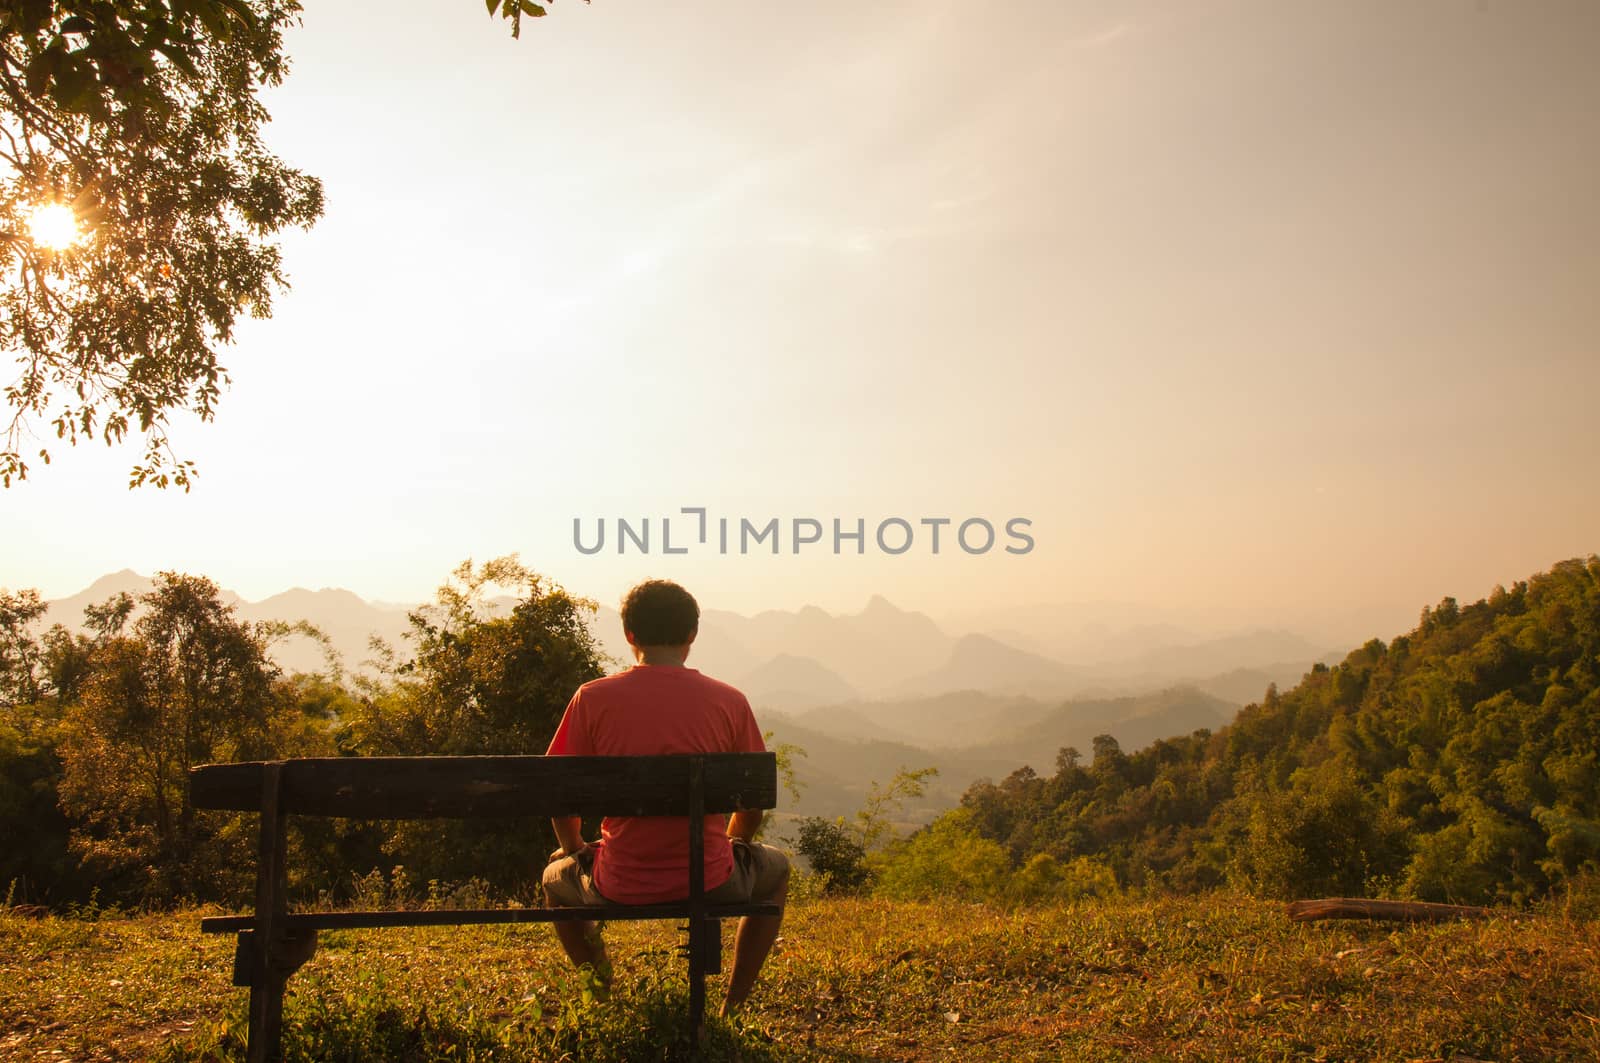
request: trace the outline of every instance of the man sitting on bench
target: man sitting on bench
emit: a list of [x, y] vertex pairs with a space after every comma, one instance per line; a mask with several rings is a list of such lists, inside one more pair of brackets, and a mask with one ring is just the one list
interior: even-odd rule
[[[621, 606], [621, 622], [637, 663], [626, 671], [584, 684], [573, 696], [546, 754], [620, 756], [765, 751], [764, 742], [746, 697], [736, 689], [684, 665], [698, 629], [699, 605], [684, 588], [667, 580], [650, 580], [631, 588]], [[689, 859], [686, 821], [678, 817], [605, 817], [599, 842], [584, 842], [578, 816], [552, 820], [560, 848], [542, 874], [546, 903], [552, 907], [679, 902], [688, 896]], [[725, 827], [718, 817], [707, 817], [704, 836], [704, 879], [708, 904], [785, 902], [790, 864], [781, 850], [753, 841], [763, 816], [761, 810], [734, 812]], [[745, 1001], [779, 933], [782, 915], [742, 917], [735, 941], [734, 960], [722, 1013], [725, 1017]], [[576, 966], [588, 965], [608, 984], [611, 971], [595, 924], [575, 921], [553, 923], [564, 950]]]

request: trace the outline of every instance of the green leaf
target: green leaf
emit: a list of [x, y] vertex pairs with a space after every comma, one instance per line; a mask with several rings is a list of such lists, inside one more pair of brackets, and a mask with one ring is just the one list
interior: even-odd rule
[[221, 7], [230, 13], [247, 28], [254, 29], [257, 23], [254, 13], [250, 6], [240, 0], [217, 0]]
[[25, 87], [30, 94], [37, 95], [43, 92], [49, 81], [50, 73], [46, 57], [48, 53], [39, 53], [28, 65], [25, 72]]
[[182, 49], [164, 43], [155, 45], [155, 50], [168, 59], [179, 70], [191, 77], [199, 76], [197, 68], [188, 54]]
[[29, 35], [33, 35], [41, 30], [50, 17], [53, 6], [51, 0], [23, 0], [20, 18], [23, 32]]
[[487, 11], [490, 16], [493, 16], [499, 6], [500, 0], [486, 0]]
[[547, 14], [547, 10], [538, 4], [530, 2], [530, 0], [520, 0], [520, 8], [523, 13], [532, 17], [543, 17]]
[[75, 57], [76, 61], [66, 62], [50, 88], [50, 95], [61, 106], [70, 111], [80, 112], [84, 110], [84, 99], [93, 81], [93, 71], [87, 62], [80, 57]]
[[204, 2], [194, 6], [194, 14], [210, 34], [220, 40], [226, 41], [231, 37], [233, 26], [226, 16], [225, 9], [211, 2]]
[[36, 55], [27, 67], [25, 74], [25, 83], [29, 92], [36, 95], [43, 93], [50, 82], [52, 75], [58, 74], [65, 56], [65, 49], [59, 37], [50, 47]]
[[141, 49], [146, 50], [152, 49], [155, 45], [167, 39], [171, 28], [170, 24], [164, 19], [151, 20], [139, 45]]

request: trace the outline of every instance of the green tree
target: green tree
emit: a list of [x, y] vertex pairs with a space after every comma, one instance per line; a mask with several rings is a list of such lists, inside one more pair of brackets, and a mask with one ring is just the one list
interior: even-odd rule
[[[189, 801], [187, 770], [205, 762], [260, 759], [272, 754], [274, 667], [267, 658], [262, 638], [221, 601], [216, 585], [205, 578], [162, 572], [152, 590], [140, 598], [145, 609], [128, 634], [109, 637], [96, 646], [80, 704], [69, 711], [62, 746], [61, 805], [80, 822], [73, 838], [87, 865], [105, 874], [120, 891], [154, 899], [225, 892], [243, 861], [219, 838], [229, 816], [195, 811]], [[243, 845], [242, 831], [232, 839]]]
[[1085, 899], [1116, 896], [1119, 890], [1115, 874], [1109, 867], [1087, 856], [1080, 856], [1063, 865], [1048, 853], [1036, 853], [1019, 869], [1012, 873], [1004, 891], [1007, 900], [1022, 903], [1070, 903]]
[[[385, 682], [369, 690], [371, 710], [354, 719], [348, 742], [365, 753], [410, 754], [543, 754], [574, 691], [585, 682], [603, 676], [605, 660], [588, 627], [595, 603], [568, 595], [508, 555], [479, 565], [464, 561], [437, 591], [435, 602], [410, 613], [412, 657], [391, 666]], [[496, 601], [489, 599], [491, 589], [510, 593]]]
[[0, 782], [0, 836], [7, 840], [0, 848], [0, 883], [14, 884], [19, 898], [48, 903], [85, 899], [89, 887], [69, 843], [71, 824], [60, 805], [57, 793], [62, 775], [60, 752], [64, 706], [75, 703], [82, 680], [87, 673], [90, 640], [56, 624], [39, 639], [34, 630], [47, 608], [35, 589], [12, 594], [0, 592], [0, 710]]
[[34, 626], [48, 608], [36, 590], [28, 589], [16, 593], [0, 592], [0, 708], [29, 704], [39, 701], [44, 693], [44, 659], [40, 643], [34, 633]]
[[259, 133], [268, 116], [257, 93], [283, 79], [282, 32], [300, 10], [295, 0], [149, 0], [136, 4], [91, 0], [19, 0], [0, 9], [0, 338], [19, 370], [4, 392], [11, 414], [0, 459], [0, 483], [27, 476], [31, 454], [48, 463], [50, 447], [29, 442], [37, 420], [68, 445], [94, 438], [112, 444], [133, 436], [143, 441], [144, 456], [133, 468], [130, 482], [188, 486], [194, 467], [171, 454], [165, 430], [171, 412], [188, 409], [210, 420], [227, 375], [218, 355], [242, 313], [265, 317], [285, 282], [274, 234], [287, 227], [310, 225], [323, 211], [319, 181], [287, 166], [266, 149]]
[[1259, 894], [1284, 898], [1338, 895], [1370, 895], [1375, 886], [1396, 876], [1410, 856], [1401, 825], [1369, 795], [1353, 771], [1327, 760], [1317, 769], [1301, 769], [1288, 789], [1246, 794], [1240, 799], [1248, 810], [1248, 843], [1236, 848], [1233, 870], [1237, 882]]
[[[605, 660], [587, 626], [595, 605], [551, 585], [510, 556], [477, 566], [466, 560], [439, 589], [434, 603], [410, 614], [414, 656], [401, 662], [391, 650], [386, 675], [365, 684], [363, 703], [338, 738], [343, 750], [364, 755], [495, 754], [543, 754], [571, 697], [579, 685], [603, 675]], [[507, 891], [528, 887], [554, 842], [547, 820], [494, 822], [416, 821], [400, 825], [389, 842], [388, 859], [404, 865], [419, 880], [459, 881], [478, 876]], [[489, 590], [511, 591], [509, 598], [490, 599]]]
[[50, 703], [21, 705], [0, 717], [0, 836], [6, 839], [0, 847], [0, 882], [16, 889], [18, 900], [46, 903], [83, 898], [87, 885], [78, 871], [78, 862], [69, 845], [70, 825], [59, 804], [57, 792], [61, 771], [58, 747], [60, 739], [60, 710]]
[[873, 858], [874, 893], [902, 900], [925, 900], [947, 895], [973, 900], [990, 899], [1002, 895], [1010, 877], [1010, 857], [1000, 845], [979, 835], [971, 823], [971, 811], [958, 808], [939, 817], [935, 822]]
[[855, 818], [855, 828], [863, 849], [870, 852], [884, 843], [894, 835], [893, 815], [901, 809], [905, 801], [923, 796], [928, 780], [938, 775], [938, 769], [932, 766], [913, 770], [901, 767], [886, 785], [874, 780]]
[[860, 809], [850, 821], [813, 816], [801, 820], [795, 843], [797, 852], [806, 858], [813, 871], [824, 877], [824, 889], [829, 892], [849, 892], [864, 887], [870, 879], [869, 855], [894, 838], [893, 818], [906, 800], [923, 796], [928, 779], [938, 775], [935, 767], [914, 770], [900, 768], [887, 784], [873, 781]]

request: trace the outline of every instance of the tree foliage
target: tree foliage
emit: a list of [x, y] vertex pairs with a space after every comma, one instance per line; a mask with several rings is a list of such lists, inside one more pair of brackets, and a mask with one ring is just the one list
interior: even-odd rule
[[806, 858], [812, 872], [820, 876], [825, 893], [853, 893], [867, 884], [866, 850], [859, 838], [841, 818], [832, 820], [819, 816], [811, 816], [800, 819], [794, 844], [797, 852]]
[[[194, 810], [189, 801], [186, 771], [199, 763], [284, 756], [543, 753], [575, 687], [602, 674], [604, 663], [586, 623], [593, 604], [570, 596], [510, 558], [460, 566], [430, 605], [413, 613], [410, 652], [390, 651], [387, 669], [376, 675], [348, 677], [334, 658], [321, 673], [282, 676], [268, 655], [273, 640], [289, 632], [321, 637], [306, 624], [244, 623], [208, 579], [162, 572], [152, 591], [136, 600], [123, 594], [86, 609], [86, 633], [35, 632], [44, 610], [33, 592], [0, 595], [0, 688], [11, 693], [0, 707], [0, 835], [17, 843], [0, 848], [0, 883], [17, 881], [28, 898], [65, 903], [99, 888], [103, 900], [151, 902], [190, 898], [238, 899], [250, 889], [252, 817]], [[292, 887], [308, 898], [369, 890], [373, 871], [381, 882], [456, 883], [480, 880], [504, 895], [527, 893], [553, 841], [547, 819], [479, 823], [370, 823], [300, 817], [291, 820]]]
[[[393, 666], [384, 684], [371, 689], [366, 711], [352, 722], [345, 742], [350, 749], [372, 754], [407, 755], [450, 754], [543, 754], [574, 691], [583, 683], [604, 675], [604, 660], [587, 624], [594, 604], [550, 586], [511, 556], [476, 565], [465, 561], [439, 589], [434, 602], [410, 613], [410, 658]], [[491, 601], [491, 589], [511, 592], [510, 596]]]
[[1052, 777], [1024, 768], [998, 783], [976, 783], [962, 798], [974, 830], [1005, 847], [1016, 866], [1041, 853], [1065, 863], [1087, 855], [1113, 869], [1122, 885], [1190, 890], [1229, 883], [1271, 896], [1359, 893], [1474, 902], [1521, 902], [1600, 868], [1600, 557], [1569, 561], [1464, 608], [1450, 598], [1423, 612], [1417, 629], [1388, 643], [1372, 639], [1332, 668], [1318, 664], [1293, 691], [1269, 691], [1217, 734], [1201, 731], [1125, 755], [1108, 736], [1098, 741], [1087, 769], [1075, 750], [1062, 750]]
[[928, 780], [939, 773], [934, 766], [912, 770], [901, 767], [887, 784], [873, 781], [861, 807], [851, 821], [812, 816], [801, 819], [795, 843], [797, 852], [806, 858], [811, 870], [822, 877], [824, 890], [833, 893], [852, 892], [866, 887], [873, 872], [868, 858], [895, 838], [893, 817], [901, 808], [904, 801], [922, 796]]
[[36, 703], [43, 695], [43, 649], [31, 629], [48, 608], [36, 590], [27, 589], [16, 593], [0, 592], [0, 708]]
[[[220, 357], [242, 315], [265, 317], [287, 282], [274, 235], [286, 228], [310, 226], [324, 210], [322, 184], [267, 152], [259, 134], [268, 117], [258, 92], [281, 82], [288, 70], [281, 33], [298, 20], [299, 0], [5, 0], [0, 3], [0, 349], [13, 357], [17, 371], [3, 386], [9, 417], [0, 451], [0, 485], [26, 478], [32, 461], [49, 462], [56, 443], [140, 441], [144, 455], [132, 468], [129, 485], [190, 486], [195, 465], [174, 455], [166, 434], [171, 416], [184, 410], [211, 420], [228, 376]], [[510, 20], [512, 37], [519, 37], [523, 17], [543, 17], [548, 6], [524, 0], [488, 0], [488, 13]]]
[[[365, 755], [544, 754], [573, 692], [585, 682], [603, 676], [605, 660], [587, 625], [595, 605], [551, 585], [510, 555], [478, 565], [465, 561], [437, 591], [435, 602], [410, 614], [411, 656], [392, 666], [380, 682], [367, 684], [362, 704], [347, 720], [338, 740], [343, 751]], [[382, 846], [382, 862], [403, 865], [419, 880], [481, 878], [507, 890], [530, 884], [555, 842], [547, 821], [414, 821], [396, 825]], [[490, 598], [492, 589], [511, 592], [509, 597]]]
[[537, 3], [532, 0], [485, 0], [488, 12], [491, 17], [497, 14], [511, 23], [511, 36], [517, 39], [520, 35], [522, 17], [540, 18], [547, 15], [551, 0], [545, 0], [541, 3]]
[[927, 900], [942, 896], [958, 896], [976, 900], [994, 897], [1001, 892], [1009, 873], [1008, 854], [999, 844], [968, 829], [969, 812], [959, 809], [945, 815], [896, 846], [875, 863], [874, 890], [879, 894], [901, 900]]
[[[232, 340], [239, 315], [266, 316], [285, 279], [273, 235], [286, 227], [310, 225], [322, 212], [322, 185], [279, 161], [262, 143], [260, 131], [268, 117], [257, 92], [281, 81], [287, 69], [281, 34], [300, 10], [295, 0], [148, 0], [135, 4], [89, 0], [21, 1], [0, 9], [0, 309], [0, 347], [14, 356], [18, 372], [4, 390], [11, 415], [0, 457], [0, 483], [27, 476], [30, 460], [50, 461], [50, 444], [34, 438], [36, 425], [61, 442], [142, 440], [145, 455], [133, 468], [131, 484], [189, 485], [193, 464], [172, 457], [166, 434], [170, 414], [187, 409], [209, 420], [227, 377], [218, 350]], [[57, 234], [55, 247], [36, 232], [41, 207], [68, 208], [77, 234]]]
[[238, 857], [214, 844], [228, 817], [199, 812], [190, 804], [187, 771], [203, 763], [266, 758], [275, 752], [276, 669], [267, 658], [263, 638], [221, 601], [217, 587], [208, 579], [165, 572], [140, 602], [145, 609], [128, 634], [105, 635], [92, 650], [92, 669], [79, 702], [69, 713], [62, 747], [61, 805], [81, 823], [74, 836], [87, 864], [108, 876], [128, 878], [127, 888], [148, 897], [203, 893]]

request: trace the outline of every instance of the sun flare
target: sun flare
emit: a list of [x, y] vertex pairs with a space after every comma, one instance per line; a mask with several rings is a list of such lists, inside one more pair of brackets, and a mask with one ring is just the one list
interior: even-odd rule
[[36, 244], [51, 250], [60, 251], [72, 246], [79, 238], [78, 220], [70, 206], [58, 203], [49, 203], [35, 208], [28, 221], [30, 236]]

